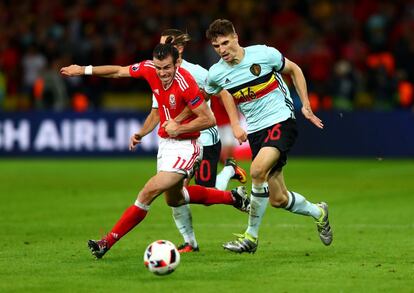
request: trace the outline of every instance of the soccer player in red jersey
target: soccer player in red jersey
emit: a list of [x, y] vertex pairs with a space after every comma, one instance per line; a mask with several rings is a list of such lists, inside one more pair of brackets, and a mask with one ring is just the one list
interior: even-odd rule
[[[240, 167], [234, 159], [229, 157], [224, 160], [225, 165], [219, 174], [217, 174], [218, 163], [220, 158], [221, 142], [216, 125], [200, 132], [199, 142], [203, 145], [203, 155], [201, 161], [195, 169], [195, 184], [207, 187], [214, 187], [220, 190], [226, 190], [230, 179], [236, 179], [242, 184], [246, 183], [247, 177], [245, 170]], [[179, 66], [189, 71], [194, 78], [201, 90], [203, 91], [208, 71], [199, 65], [189, 62], [182, 57], [187, 44], [191, 39], [190, 35], [178, 29], [166, 29], [161, 34], [160, 43], [171, 43], [177, 48], [179, 55], [177, 62]], [[180, 253], [193, 252], [199, 251], [199, 247], [197, 241], [194, 231], [191, 226], [186, 220], [181, 218], [183, 209], [191, 209], [187, 206], [180, 206], [178, 207], [172, 207], [174, 221], [180, 233], [183, 237], [184, 243], [177, 247]], [[187, 109], [174, 119], [176, 122], [184, 119], [192, 113]], [[158, 106], [154, 97], [152, 108], [157, 108]], [[235, 140], [230, 126], [230, 137], [234, 142]], [[238, 187], [243, 189], [238, 191], [241, 193], [246, 193], [244, 187]], [[146, 119], [154, 119], [150, 114]], [[216, 121], [218, 125], [219, 118], [216, 115]], [[209, 101], [206, 101], [207, 105], [209, 105]]]
[[[156, 120], [160, 120], [161, 126], [158, 132], [160, 139], [159, 149], [157, 159], [157, 174], [148, 180], [140, 191], [134, 204], [127, 209], [109, 233], [100, 240], [89, 240], [88, 245], [93, 255], [97, 258], [101, 258], [116, 242], [144, 219], [153, 200], [163, 193], [169, 206], [177, 207], [192, 203], [208, 205], [217, 204], [223, 204], [232, 205], [240, 209], [247, 209], [248, 199], [236, 191], [224, 191], [198, 186], [183, 187], [183, 181], [192, 169], [195, 162], [202, 154], [202, 148], [197, 141], [199, 131], [210, 127], [215, 124], [215, 119], [211, 111], [207, 106], [199, 89], [192, 76], [184, 69], [177, 66], [178, 50], [171, 44], [158, 44], [153, 50], [153, 60], [148, 60], [128, 66], [107, 65], [103, 66], [87, 66], [71, 65], [60, 69], [61, 74], [67, 76], [92, 75], [111, 78], [128, 77], [143, 78], [148, 82], [157, 100], [159, 106]], [[152, 131], [159, 121], [147, 121], [139, 133], [134, 134], [131, 138], [129, 147], [132, 151], [141, 141], [142, 137]], [[191, 109], [192, 115], [180, 123], [173, 120], [186, 107]], [[191, 214], [189, 209], [184, 209], [183, 212], [191, 225]]]

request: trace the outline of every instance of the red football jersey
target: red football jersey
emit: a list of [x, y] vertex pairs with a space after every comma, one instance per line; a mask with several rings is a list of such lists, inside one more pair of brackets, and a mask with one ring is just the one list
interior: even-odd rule
[[[180, 114], [187, 105], [190, 109], [194, 109], [201, 105], [204, 99], [195, 80], [188, 71], [180, 67], [176, 71], [174, 79], [168, 89], [164, 89], [160, 79], [157, 75], [153, 61], [147, 60], [130, 66], [129, 71], [132, 77], [139, 78], [144, 78], [149, 84], [158, 103], [158, 109], [160, 117], [160, 125], [171, 118], [174, 118]], [[199, 130], [198, 132], [184, 133], [175, 138], [182, 139], [191, 139], [199, 137], [200, 133]], [[170, 137], [163, 127], [159, 127], [158, 136], [164, 138]], [[196, 116], [192, 115], [181, 123], [182, 124], [188, 123], [196, 118]]]

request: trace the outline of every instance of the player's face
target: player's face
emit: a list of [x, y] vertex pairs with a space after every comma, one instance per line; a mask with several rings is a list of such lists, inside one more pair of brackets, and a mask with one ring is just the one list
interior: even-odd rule
[[216, 39], [212, 40], [212, 45], [215, 50], [224, 61], [230, 63], [235, 59], [239, 47], [237, 35], [235, 34], [228, 34], [230, 35], [222, 36], [218, 36]]
[[168, 57], [162, 60], [156, 59], [158, 58], [153, 58], [153, 60], [157, 75], [160, 79], [163, 85], [165, 86], [169, 85], [172, 81], [174, 77], [176, 69], [176, 67], [174, 63], [173, 62], [173, 58], [172, 56], [168, 56]]

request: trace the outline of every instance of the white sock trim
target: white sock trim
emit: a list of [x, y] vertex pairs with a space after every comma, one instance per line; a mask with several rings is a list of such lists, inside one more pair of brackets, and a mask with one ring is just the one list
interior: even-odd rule
[[256, 184], [252, 183], [252, 189], [251, 191], [252, 195], [258, 196], [260, 194], [265, 194], [266, 196], [264, 197], [268, 197], [269, 196], [269, 192], [268, 183], [266, 182], [264, 182], [260, 184]]
[[182, 190], [182, 191], [184, 198], [184, 199], [187, 204], [190, 203], [190, 197], [188, 191], [184, 186]]
[[288, 196], [288, 202], [285, 208], [286, 209], [288, 210], [292, 208], [291, 206], [293, 198], [293, 196], [291, 192], [292, 191], [289, 191], [287, 192]]
[[148, 211], [150, 208], [150, 206], [142, 203], [137, 200], [139, 199], [137, 199], [134, 204], [136, 206], [146, 211]]

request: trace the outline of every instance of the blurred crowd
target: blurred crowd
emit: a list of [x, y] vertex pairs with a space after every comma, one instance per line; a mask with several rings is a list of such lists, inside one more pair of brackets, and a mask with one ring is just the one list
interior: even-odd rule
[[9, 111], [23, 111], [35, 109], [75, 110], [82, 111], [102, 108], [102, 95], [107, 92], [130, 93], [148, 91], [146, 83], [138, 80], [127, 79], [111, 80], [88, 77], [63, 79], [59, 74], [59, 68], [73, 63], [84, 65], [96, 65], [111, 64], [126, 65], [145, 59], [150, 59], [152, 50], [159, 39], [160, 32], [167, 28], [178, 28], [189, 33], [193, 40], [186, 50], [185, 58], [190, 62], [197, 63], [207, 68], [217, 61], [217, 57], [205, 37], [205, 32], [210, 22], [217, 18], [227, 18], [235, 24], [241, 46], [264, 44], [278, 48], [285, 56], [298, 64], [304, 72], [307, 79], [310, 98], [313, 109], [340, 109], [344, 110], [363, 109], [383, 110], [413, 107], [414, 89], [414, 1], [385, 0], [285, 0], [281, 1], [267, 0], [209, 0], [205, 1], [191, 0], [176, 1], [170, 0], [153, 1], [149, 0], [53, 0], [21, 1], [1, 0], [0, 5], [0, 108]]

